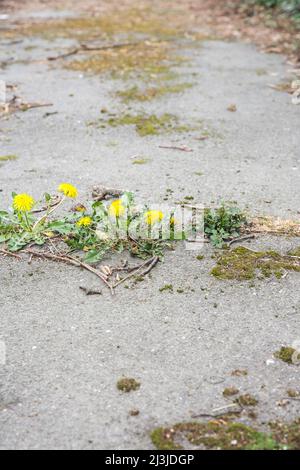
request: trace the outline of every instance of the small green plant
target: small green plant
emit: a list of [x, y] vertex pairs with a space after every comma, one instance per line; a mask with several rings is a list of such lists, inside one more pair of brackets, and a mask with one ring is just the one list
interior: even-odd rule
[[237, 206], [223, 204], [218, 209], [205, 209], [204, 214], [204, 230], [206, 235], [215, 247], [222, 248], [227, 239], [238, 237], [240, 233], [240, 229], [246, 224], [247, 220], [245, 215]]

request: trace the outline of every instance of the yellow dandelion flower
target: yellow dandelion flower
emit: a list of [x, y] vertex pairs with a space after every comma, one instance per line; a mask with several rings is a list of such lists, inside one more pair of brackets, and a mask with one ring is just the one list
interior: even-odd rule
[[76, 226], [83, 227], [87, 227], [91, 225], [92, 224], [92, 220], [91, 217], [86, 216], [84, 217], [83, 217], [79, 220], [78, 220], [76, 224], [78, 225]]
[[148, 210], [144, 215], [145, 220], [148, 225], [152, 225], [163, 220], [164, 215], [161, 211], [157, 210]]
[[14, 197], [13, 202], [13, 207], [16, 211], [23, 212], [30, 212], [33, 207], [35, 203], [34, 199], [29, 195], [27, 194], [19, 194]]
[[125, 212], [125, 208], [122, 202], [123, 201], [119, 199], [112, 202], [109, 208], [109, 215], [113, 216], [114, 217], [121, 217]]
[[67, 197], [72, 198], [76, 198], [78, 194], [78, 190], [72, 185], [68, 183], [63, 183], [59, 185], [58, 191], [62, 193]]

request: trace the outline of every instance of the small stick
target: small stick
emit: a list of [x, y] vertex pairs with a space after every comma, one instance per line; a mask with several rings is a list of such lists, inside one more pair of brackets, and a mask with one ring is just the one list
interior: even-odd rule
[[59, 197], [57, 197], [55, 202], [51, 203], [50, 206], [43, 206], [42, 208], [31, 211], [31, 213], [40, 213], [45, 211], [49, 209], [49, 207], [51, 208], [55, 207], [61, 202], [61, 198]]
[[140, 265], [137, 269], [126, 276], [119, 281], [114, 284], [113, 286], [114, 288], [116, 287], [130, 278], [137, 274], [140, 270], [146, 266], [153, 263], [153, 262], [156, 257], [152, 257], [145, 262]]
[[153, 258], [153, 260], [148, 267], [142, 274], [144, 277], [147, 274], [155, 267], [159, 260], [159, 259], [157, 256]]
[[3, 249], [0, 249], [0, 253], [1, 253], [5, 256], [10, 256], [20, 260], [22, 259], [21, 256], [11, 252], [7, 251]]
[[53, 103], [25, 103], [20, 105], [20, 109], [23, 111], [26, 111], [35, 108], [46, 107], [53, 106]]
[[102, 291], [98, 290], [92, 290], [82, 286], [78, 287], [88, 296], [93, 295], [102, 295]]
[[[214, 409], [213, 409], [211, 413], [205, 413], [194, 415], [192, 415], [192, 418], [207, 417], [215, 417], [224, 415], [226, 412], [227, 411], [229, 410], [230, 413], [239, 414], [242, 412], [242, 407], [240, 407], [240, 405], [235, 404], [231, 404], [225, 406]], [[229, 409], [233, 408], [236, 408], [239, 407], [239, 409], [233, 410], [232, 411]]]
[[69, 255], [67, 255], [66, 258], [72, 260], [70, 261], [76, 262], [82, 267], [87, 270], [93, 273], [103, 281], [107, 286], [110, 290], [112, 295], [114, 295], [114, 286], [113, 286], [107, 281], [107, 277], [104, 275], [103, 275], [97, 270], [91, 266]]
[[190, 148], [185, 146], [180, 146], [164, 145], [159, 145], [159, 148], [166, 149], [170, 149], [182, 151], [187, 152], [193, 152], [193, 149]]
[[135, 42], [121, 43], [108, 45], [98, 46], [90, 46], [83, 44], [79, 45], [81, 46], [73, 49], [68, 52], [65, 53], [57, 56], [48, 57], [47, 60], [49, 61], [53, 61], [66, 58], [77, 54], [82, 51], [84, 52], [88, 52], [106, 50], [117, 48], [121, 48], [126, 47], [137, 45], [142, 43], [137, 41]]
[[31, 254], [38, 257], [42, 258], [44, 257], [49, 259], [68, 263], [76, 266], [80, 266], [87, 270], [91, 272], [101, 279], [110, 290], [112, 295], [114, 294], [113, 286], [107, 282], [107, 280], [101, 273], [91, 266], [75, 258], [68, 255], [55, 255], [51, 253], [38, 252], [33, 250], [28, 249], [23, 251], [26, 253]]
[[229, 248], [232, 244], [243, 241], [250, 239], [254, 239], [255, 237], [255, 235], [253, 234], [251, 235], [249, 235], [236, 238], [228, 242], [228, 244]]

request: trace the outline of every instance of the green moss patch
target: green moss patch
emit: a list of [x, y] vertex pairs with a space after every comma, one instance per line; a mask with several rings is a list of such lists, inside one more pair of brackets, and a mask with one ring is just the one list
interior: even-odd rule
[[273, 435], [275, 440], [280, 443], [288, 449], [293, 450], [300, 450], [300, 417], [290, 424], [278, 422], [273, 422], [269, 424]]
[[235, 395], [239, 393], [239, 390], [235, 387], [228, 387], [223, 390], [223, 396], [226, 397], [230, 397]]
[[134, 75], [136, 77], [151, 79], [164, 78], [173, 78], [169, 74], [172, 66], [179, 65], [184, 59], [173, 54], [172, 49], [169, 43], [161, 42], [142, 42], [135, 43], [114, 49], [106, 49], [65, 63], [66, 68], [73, 70], [98, 74], [103, 73], [109, 73], [116, 78], [130, 78]]
[[117, 97], [121, 98], [123, 102], [127, 103], [131, 101], [138, 101], [142, 102], [149, 101], [153, 99], [161, 97], [167, 94], [176, 93], [181, 93], [187, 89], [193, 86], [191, 83], [180, 83], [182, 84], [170, 85], [165, 85], [149, 87], [141, 90], [138, 86], [134, 86], [122, 91], [119, 91], [116, 93]]
[[253, 396], [249, 394], [245, 394], [240, 396], [235, 400], [241, 407], [255, 406], [258, 404], [258, 400]]
[[158, 450], [176, 450], [184, 448], [184, 442], [188, 441], [192, 445], [201, 449], [206, 449], [243, 450], [247, 449], [256, 450], [273, 450], [278, 448], [276, 441], [269, 435], [258, 431], [241, 423], [222, 420], [216, 420], [205, 423], [190, 422], [192, 423], [179, 423], [170, 428], [157, 428], [151, 434], [151, 438], [154, 445]]
[[158, 13], [148, 8], [121, 8], [117, 11], [107, 10], [100, 16], [82, 16], [74, 18], [56, 19], [36, 22], [31, 24], [21, 25], [16, 29], [19, 34], [30, 36], [39, 36], [48, 39], [65, 38], [82, 40], [103, 39], [122, 33], [130, 33], [134, 32], [151, 36], [170, 37], [181, 33], [181, 29], [179, 25], [169, 23], [165, 21], [165, 17], [160, 17]]
[[88, 125], [92, 125], [98, 127], [103, 128], [107, 126], [115, 127], [122, 126], [134, 126], [137, 133], [142, 137], [150, 135], [155, 135], [172, 132], [185, 132], [193, 129], [187, 126], [180, 125], [177, 117], [171, 114], [165, 113], [159, 116], [152, 114], [150, 115], [143, 113], [135, 115], [127, 114], [119, 116], [110, 114], [107, 119], [100, 119], [97, 121], [88, 123]]
[[138, 390], [140, 387], [140, 383], [133, 378], [130, 378], [124, 377], [117, 382], [117, 386], [118, 390], [123, 391], [121, 392], [129, 393], [129, 392]]
[[255, 278], [259, 274], [265, 277], [269, 277], [274, 275], [278, 278], [282, 277], [285, 271], [295, 271], [300, 272], [300, 262], [298, 259], [288, 255], [282, 255], [274, 251], [267, 251], [263, 252], [253, 251], [247, 248], [240, 246], [231, 251], [224, 251], [219, 255], [217, 255], [217, 265], [212, 269], [211, 274], [219, 279], [228, 280], [247, 280]]
[[[280, 350], [275, 352], [274, 355], [277, 358], [286, 363], [290, 364], [294, 364], [294, 359], [296, 355], [297, 357], [296, 351], [294, 348], [290, 347], [281, 347], [281, 349]], [[300, 356], [300, 353], [297, 355]]]
[[173, 292], [174, 289], [172, 284], [167, 284], [165, 285], [158, 290], [161, 292]]

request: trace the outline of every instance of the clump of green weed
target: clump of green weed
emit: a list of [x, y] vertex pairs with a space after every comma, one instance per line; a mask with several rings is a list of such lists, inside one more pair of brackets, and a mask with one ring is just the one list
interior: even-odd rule
[[220, 208], [214, 209], [207, 208], [204, 212], [204, 231], [214, 246], [220, 248], [224, 245], [224, 241], [239, 236], [241, 228], [247, 223], [246, 215], [237, 206], [222, 204]]

